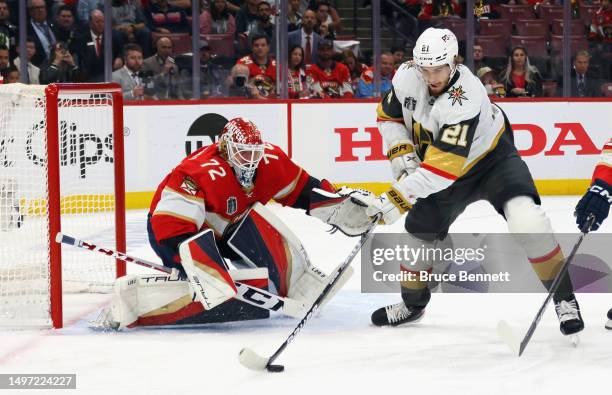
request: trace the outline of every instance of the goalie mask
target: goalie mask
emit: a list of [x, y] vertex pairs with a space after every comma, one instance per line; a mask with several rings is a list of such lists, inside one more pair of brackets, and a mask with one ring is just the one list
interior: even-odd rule
[[219, 145], [220, 152], [225, 156], [235, 172], [239, 182], [243, 188], [253, 188], [253, 179], [258, 165], [264, 154], [264, 144], [261, 137], [261, 133], [255, 124], [246, 118], [234, 118], [226, 124], [220, 137]]

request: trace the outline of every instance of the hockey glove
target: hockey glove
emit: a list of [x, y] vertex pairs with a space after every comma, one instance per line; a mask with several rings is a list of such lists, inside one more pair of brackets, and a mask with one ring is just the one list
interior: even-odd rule
[[363, 190], [357, 190], [346, 187], [342, 187], [339, 191], [333, 193], [317, 188], [313, 188], [311, 192], [309, 214], [317, 218], [339, 230], [348, 236], [358, 236], [368, 231], [372, 223], [371, 219], [366, 212], [367, 205], [361, 201], [369, 196], [376, 197], [371, 192]]
[[612, 203], [612, 186], [597, 178], [596, 180], [577, 204], [575, 211], [576, 223], [581, 230], [591, 213], [595, 217], [595, 221], [589, 230], [590, 231], [596, 231], [607, 217], [609, 213], [610, 206]]
[[378, 215], [382, 216], [378, 223], [382, 224], [389, 225], [397, 221], [405, 213], [413, 206], [396, 190], [393, 188], [379, 197], [374, 196], [360, 197], [355, 198], [361, 199], [362, 203], [367, 204], [366, 214], [372, 218]]
[[409, 142], [401, 141], [396, 141], [391, 146], [387, 152], [387, 156], [390, 161], [393, 176], [395, 180], [400, 180], [403, 174], [408, 175], [412, 174], [420, 165], [420, 161], [414, 151], [414, 147]]

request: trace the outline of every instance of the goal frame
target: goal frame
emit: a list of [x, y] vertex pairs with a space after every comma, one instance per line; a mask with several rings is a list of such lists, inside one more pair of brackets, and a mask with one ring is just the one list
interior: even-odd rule
[[[59, 110], [58, 100], [62, 93], [85, 94], [93, 94], [97, 93], [110, 94], [112, 98], [114, 174], [115, 192], [115, 230], [116, 250], [126, 253], [125, 228], [125, 176], [123, 126], [123, 99], [121, 87], [118, 83], [53, 83], [45, 87], [47, 138], [47, 161], [48, 202], [50, 263], [49, 271], [50, 279], [50, 313], [53, 328], [63, 328], [62, 263], [62, 246], [55, 241], [56, 234], [61, 231], [60, 175]], [[126, 273], [125, 262], [116, 259], [116, 277], [123, 277]]]

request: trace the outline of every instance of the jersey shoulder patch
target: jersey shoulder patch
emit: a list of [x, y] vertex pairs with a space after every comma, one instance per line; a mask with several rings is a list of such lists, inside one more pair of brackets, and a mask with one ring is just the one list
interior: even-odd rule
[[402, 64], [392, 79], [392, 83], [395, 94], [399, 102], [403, 105], [406, 98], [411, 97], [416, 97], [417, 88], [425, 83], [420, 81], [415, 67], [406, 65], [410, 62], [407, 62]]
[[441, 115], [440, 124], [447, 124], [452, 125], [473, 118], [480, 113], [483, 102], [483, 96], [486, 97], [486, 93], [480, 82], [464, 67], [460, 68], [461, 75], [447, 91], [440, 96], [436, 102], [436, 106], [439, 107], [439, 114]]

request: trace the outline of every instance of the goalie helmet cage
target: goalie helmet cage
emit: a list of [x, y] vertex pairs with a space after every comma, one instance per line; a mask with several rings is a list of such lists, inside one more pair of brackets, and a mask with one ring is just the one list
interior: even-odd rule
[[0, 85], [0, 327], [48, 327], [61, 328], [63, 324], [63, 292], [99, 292], [110, 291], [115, 278], [125, 275], [125, 263], [99, 254], [101, 259], [85, 251], [70, 251], [54, 241], [59, 231], [96, 241], [125, 253], [125, 201], [123, 139], [123, 100], [120, 85], [113, 83], [89, 83], [85, 84], [52, 84], [45, 86], [16, 84]]

